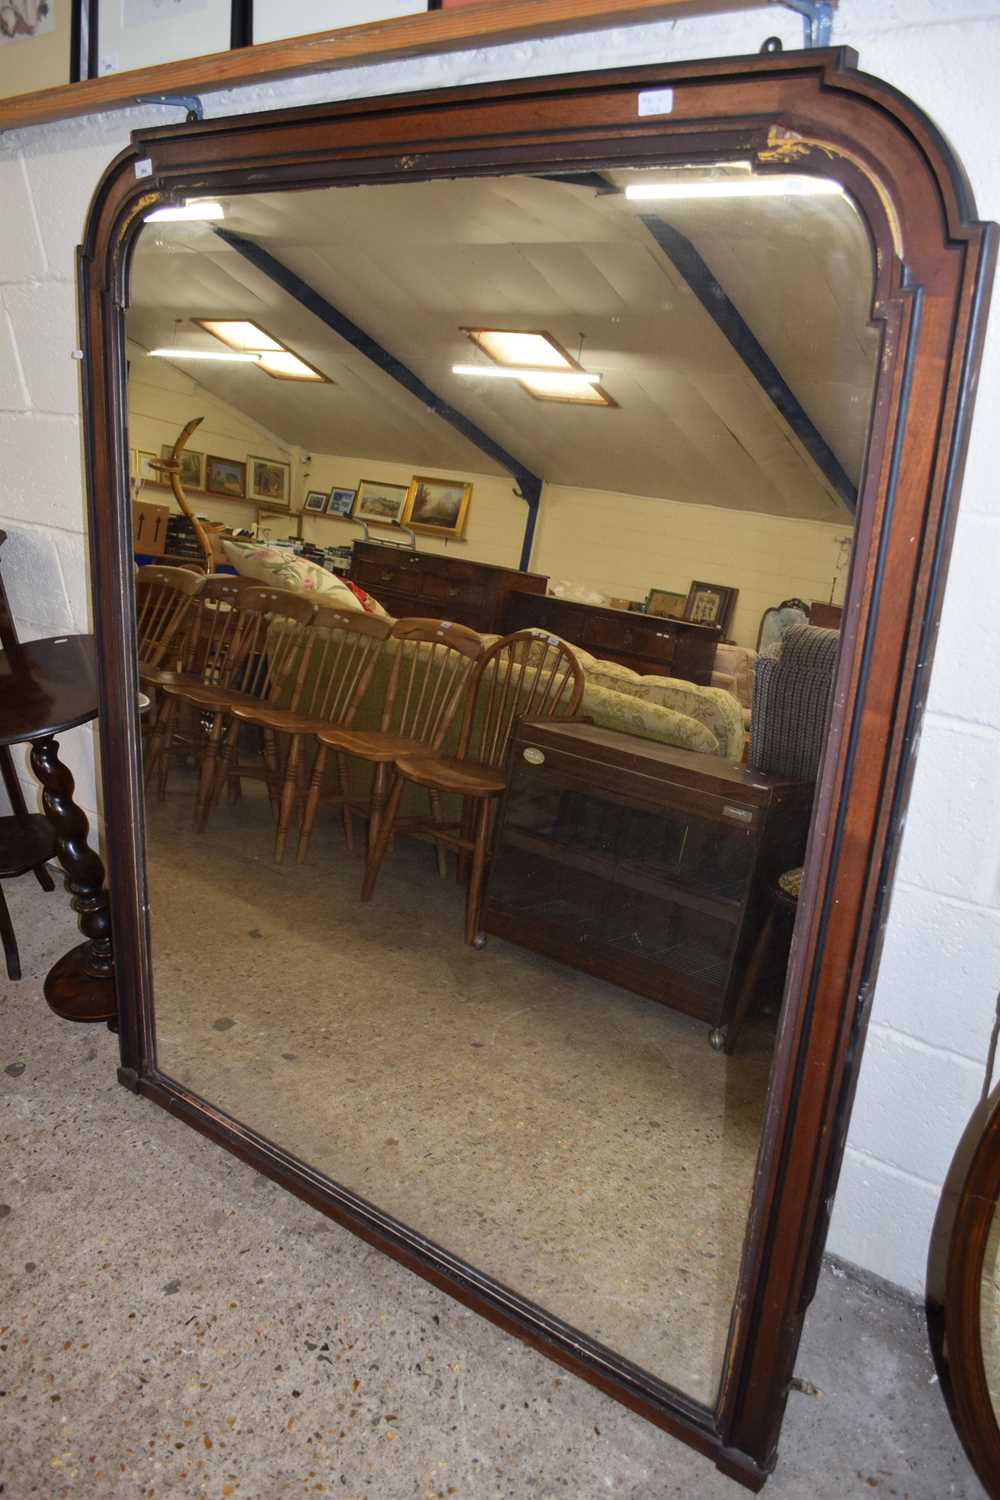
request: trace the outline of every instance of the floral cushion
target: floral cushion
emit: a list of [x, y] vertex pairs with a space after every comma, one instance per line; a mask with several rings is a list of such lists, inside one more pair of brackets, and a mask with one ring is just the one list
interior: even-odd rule
[[240, 575], [312, 598], [320, 603], [331, 604], [346, 610], [362, 609], [372, 613], [386, 614], [381, 605], [363, 590], [305, 558], [297, 556], [289, 549], [264, 544], [227, 541], [222, 543], [227, 559]]
[[595, 684], [587, 677], [578, 716], [591, 719], [597, 726], [684, 749], [719, 756], [723, 752], [719, 741], [708, 727], [692, 716], [665, 706]]

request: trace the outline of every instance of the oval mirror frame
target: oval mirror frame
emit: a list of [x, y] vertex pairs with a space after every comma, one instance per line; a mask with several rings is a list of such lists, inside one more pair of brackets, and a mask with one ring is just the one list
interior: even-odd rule
[[[312, 106], [137, 132], [97, 189], [79, 258], [88, 489], [96, 622], [103, 662], [101, 712], [103, 788], [119, 1002], [122, 1083], [168, 1109], [429, 1280], [715, 1460], [723, 1471], [758, 1490], [772, 1468], [803, 1317], [813, 1293], [844, 1145], [940, 603], [996, 247], [994, 227], [979, 222], [960, 165], [927, 117], [889, 85], [862, 73], [848, 48], [613, 70]], [[875, 317], [883, 343], [857, 515], [857, 544], [848, 589], [834, 711], [816, 805], [757, 1172], [720, 1389], [714, 1408], [701, 1405], [602, 1348], [220, 1112], [157, 1069], [146, 893], [136, 669], [131, 644], [132, 587], [124, 330], [130, 255], [147, 210], [171, 197], [511, 171], [564, 171], [721, 158], [836, 178], [853, 195], [868, 225], [876, 251]], [[667, 114], [646, 115], [639, 96], [654, 90]]]
[[971, 1462], [989, 1495], [1000, 1495], [1000, 1423], [990, 1390], [983, 1345], [982, 1286], [986, 1258], [1000, 1195], [1000, 1092], [999, 1088], [975, 1110], [959, 1144], [948, 1173], [935, 1222], [929, 1258], [927, 1312], [931, 1346], [948, 1409]]

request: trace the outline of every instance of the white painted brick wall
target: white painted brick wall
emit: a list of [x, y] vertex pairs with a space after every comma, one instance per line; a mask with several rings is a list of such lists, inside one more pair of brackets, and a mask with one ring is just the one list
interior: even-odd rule
[[[979, 1086], [1000, 975], [1000, 809], [994, 765], [1000, 762], [1000, 616], [995, 603], [1000, 530], [1000, 492], [993, 432], [1000, 388], [1000, 322], [995, 318], [988, 344], [957, 541], [922, 746], [848, 1152], [829, 1242], [835, 1252], [918, 1293], [923, 1287], [927, 1238], [944, 1169]], [[3, 557], [16, 611], [27, 635], [87, 626], [79, 436], [68, 359], [76, 337], [68, 286], [90, 192], [104, 166], [126, 142], [130, 128], [167, 119], [162, 110], [145, 110], [11, 133], [0, 142], [0, 198], [4, 211], [0, 266], [0, 521], [13, 535]], [[833, 40], [856, 46], [866, 70], [884, 76], [926, 108], [962, 155], [984, 217], [1000, 218], [1000, 115], [996, 102], [996, 59], [1000, 45], [1000, 0], [841, 0]], [[801, 23], [782, 9], [759, 10], [411, 60], [212, 96], [205, 102], [211, 115], [434, 86], [628, 63], [756, 51], [765, 34], [780, 34], [787, 46], [801, 45]], [[84, 777], [88, 751], [74, 751]]]

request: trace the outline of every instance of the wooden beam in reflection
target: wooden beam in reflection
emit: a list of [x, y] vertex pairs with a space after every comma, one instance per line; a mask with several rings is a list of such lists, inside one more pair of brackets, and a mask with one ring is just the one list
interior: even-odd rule
[[690, 288], [804, 448], [829, 485], [853, 515], [857, 505], [857, 490], [823, 436], [692, 242], [681, 232], [656, 215], [640, 215], [641, 222]]

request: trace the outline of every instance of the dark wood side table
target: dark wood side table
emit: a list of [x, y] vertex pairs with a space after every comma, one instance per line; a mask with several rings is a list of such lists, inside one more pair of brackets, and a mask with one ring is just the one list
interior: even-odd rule
[[56, 854], [67, 875], [74, 905], [87, 940], [62, 957], [51, 969], [44, 983], [44, 995], [51, 1009], [62, 1018], [77, 1021], [115, 1021], [117, 1017], [108, 897], [104, 887], [104, 867], [99, 857], [87, 844], [89, 825], [84, 812], [73, 802], [74, 780], [59, 758], [56, 736], [96, 718], [98, 701], [94, 638], [88, 635], [50, 638], [22, 644], [8, 638], [0, 658], [0, 747], [29, 742], [31, 767], [41, 783], [44, 813], [54, 833]]

